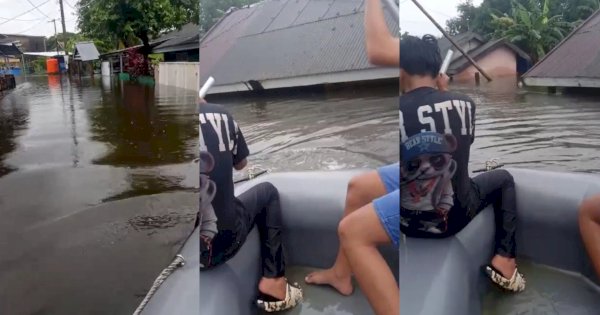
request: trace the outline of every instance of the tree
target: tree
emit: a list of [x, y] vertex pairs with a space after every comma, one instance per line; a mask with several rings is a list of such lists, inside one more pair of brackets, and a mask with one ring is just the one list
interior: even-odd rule
[[467, 0], [461, 3], [457, 7], [457, 11], [459, 12], [459, 16], [451, 19], [446, 22], [447, 30], [448, 33], [453, 36], [471, 30], [473, 26], [474, 21], [480, 8], [474, 6], [472, 0]]
[[229, 9], [233, 7], [240, 8], [244, 6], [253, 4], [262, 1], [260, 0], [200, 0], [200, 28], [201, 36], [205, 34]]
[[571, 28], [571, 24], [564, 21], [562, 15], [551, 15], [549, 4], [549, 0], [537, 1], [539, 0], [529, 0], [526, 5], [514, 0], [510, 3], [512, 4], [511, 14], [506, 14], [502, 16], [492, 15], [493, 24], [496, 30], [493, 36], [505, 38], [525, 50], [531, 57], [534, 63], [540, 59], [559, 42], [560, 42]]
[[148, 55], [151, 51], [150, 43], [151, 39], [158, 37], [162, 32], [171, 31], [191, 22], [198, 23], [198, 0], [80, 0], [77, 5], [78, 17], [78, 27], [87, 38], [103, 39], [117, 45], [122, 42], [126, 47], [133, 46], [141, 42], [143, 46], [140, 50], [146, 60]]

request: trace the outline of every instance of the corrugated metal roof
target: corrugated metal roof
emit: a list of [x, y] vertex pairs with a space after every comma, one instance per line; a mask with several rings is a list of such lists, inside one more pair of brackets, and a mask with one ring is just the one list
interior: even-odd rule
[[76, 48], [74, 53], [76, 61], [77, 60], [86, 61], [90, 61], [99, 59], [99, 53], [93, 42], [79, 42], [81, 43], [76, 43]]
[[551, 51], [531, 69], [523, 77], [528, 78], [600, 78], [600, 10], [597, 11], [584, 22]]
[[199, 49], [199, 25], [192, 23], [188, 23], [178, 30], [165, 34], [157, 39], [156, 41], [164, 41], [152, 50], [155, 53], [162, 53], [182, 50], [193, 49]]
[[[222, 19], [201, 41], [200, 55], [201, 81], [211, 76], [216, 77], [218, 86], [245, 82], [313, 75], [376, 68], [368, 62], [364, 44], [364, 9], [362, 0], [271, 0], [252, 7], [235, 10]], [[386, 12], [387, 25], [393, 33], [398, 35], [399, 27], [391, 12]]]
[[[463, 48], [467, 53], [472, 50], [477, 47], [468, 47], [469, 41], [475, 41], [481, 44], [485, 43], [484, 37], [472, 31], [468, 31], [457, 35], [452, 37], [456, 44]], [[450, 48], [455, 52], [453, 59], [458, 59], [462, 55], [446, 37], [442, 37], [442, 38], [438, 40], [438, 47], [443, 58]]]
[[0, 44], [0, 55], [3, 56], [19, 56], [23, 53], [19, 50], [20, 49], [11, 43], [3, 43], [5, 44]]

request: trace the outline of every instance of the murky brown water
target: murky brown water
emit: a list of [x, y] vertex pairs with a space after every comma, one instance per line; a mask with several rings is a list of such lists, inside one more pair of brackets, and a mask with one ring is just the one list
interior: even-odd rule
[[131, 314], [158, 274], [171, 260], [193, 228], [197, 202], [191, 190], [197, 185], [197, 164], [193, 163], [196, 153], [198, 131], [194, 93], [168, 88], [152, 88], [116, 82], [86, 79], [69, 83], [67, 79], [40, 77], [18, 85], [17, 89], [0, 100], [0, 258], [0, 314]]

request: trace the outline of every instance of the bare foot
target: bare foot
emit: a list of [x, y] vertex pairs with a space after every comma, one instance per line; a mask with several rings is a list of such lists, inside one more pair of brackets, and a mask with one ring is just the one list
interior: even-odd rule
[[264, 294], [268, 295], [275, 298], [279, 300], [285, 300], [286, 298], [287, 281], [284, 277], [276, 278], [270, 278], [262, 277], [259, 283], [259, 291]]
[[327, 269], [310, 273], [310, 274], [305, 277], [305, 282], [309, 284], [324, 285], [329, 285], [336, 289], [340, 294], [347, 296], [352, 294], [353, 290], [353, 286], [351, 280], [351, 276], [338, 275], [332, 267], [331, 269]]
[[491, 262], [492, 266], [502, 273], [503, 276], [508, 279], [511, 279], [516, 269], [516, 260], [513, 258], [509, 258], [498, 255], [495, 255], [492, 260]]

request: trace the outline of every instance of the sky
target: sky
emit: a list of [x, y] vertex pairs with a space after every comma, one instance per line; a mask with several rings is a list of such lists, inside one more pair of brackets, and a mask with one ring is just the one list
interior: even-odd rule
[[[400, 25], [402, 34], [406, 31], [413, 35], [419, 35], [430, 34], [438, 36], [442, 35], [432, 22], [417, 8], [411, 0], [400, 0]], [[463, 0], [420, 0], [419, 3], [444, 29], [446, 25], [446, 21], [458, 15], [456, 8]], [[477, 6], [481, 4], [484, 0], [474, 0], [473, 3]]]
[[[57, 32], [62, 32], [62, 25], [60, 21], [60, 8], [58, 0], [0, 0], [0, 33], [5, 34], [18, 34], [31, 35], [50, 36], [54, 35], [54, 27], [53, 23], [47, 21], [57, 18], [56, 22]], [[66, 31], [71, 32], [76, 31], [76, 17], [74, 14], [75, 10], [74, 8], [78, 0], [63, 0], [64, 13], [66, 24]], [[33, 8], [39, 4], [39, 10]]]

